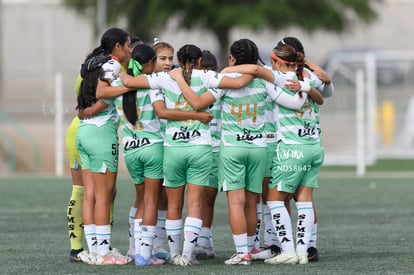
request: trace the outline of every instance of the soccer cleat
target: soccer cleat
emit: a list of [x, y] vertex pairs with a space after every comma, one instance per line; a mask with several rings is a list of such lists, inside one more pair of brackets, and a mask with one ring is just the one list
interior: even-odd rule
[[215, 258], [216, 256], [216, 252], [215, 254], [214, 248], [211, 247], [197, 246], [194, 251], [195, 257], [198, 260], [206, 260], [210, 258]]
[[214, 258], [216, 257], [216, 253], [213, 247], [208, 247], [210, 248], [206, 248], [207, 257], [210, 258]]
[[180, 265], [183, 266], [189, 266], [198, 265], [199, 263], [199, 261], [191, 257], [189, 257], [186, 255], [182, 255], [181, 258]]
[[238, 253], [234, 254], [233, 253], [232, 257], [224, 262], [227, 265], [250, 265], [251, 263], [251, 257], [249, 253], [243, 254], [236, 254]]
[[314, 247], [310, 247], [307, 249], [308, 255], [308, 261], [311, 262], [315, 262], [319, 261], [319, 257], [317, 249]]
[[170, 256], [170, 254], [167, 250], [162, 247], [157, 247], [159, 248], [154, 248], [152, 252], [153, 256], [154, 256], [159, 259], [168, 260], [169, 260]]
[[81, 249], [77, 250], [73, 250], [73, 248], [70, 252], [69, 262], [88, 262], [89, 257], [89, 253], [85, 250]]
[[135, 248], [131, 248], [127, 251], [127, 256], [132, 260], [130, 261], [134, 261], [135, 259]]
[[307, 251], [299, 251], [297, 252], [298, 258], [298, 263], [301, 264], [308, 264], [308, 255]]
[[115, 248], [110, 248], [110, 250], [113, 254], [114, 255], [117, 257], [122, 258], [127, 258], [128, 262], [128, 263], [132, 261], [132, 259], [127, 255], [128, 256], [122, 255], [119, 251], [119, 249]]
[[123, 265], [127, 264], [132, 261], [131, 260], [129, 257], [121, 255], [119, 252], [111, 250], [107, 254], [103, 256], [99, 255], [96, 256], [96, 265]]
[[251, 254], [251, 256], [252, 260], [264, 260], [272, 258], [281, 253], [281, 252], [280, 248], [276, 245], [271, 245], [270, 247], [266, 247], [264, 250], [254, 254]]
[[155, 258], [157, 257], [152, 256], [147, 260], [144, 259], [140, 254], [136, 254], [134, 258], [135, 258], [135, 265], [140, 266], [156, 266], [164, 264], [165, 261], [161, 259]]
[[196, 247], [196, 249], [194, 251], [195, 258], [198, 260], [207, 260], [208, 258], [207, 252], [202, 248], [204, 247]]
[[95, 252], [90, 252], [90, 254], [89, 252], [85, 261], [87, 264], [92, 265], [96, 265], [97, 255]]
[[293, 252], [283, 252], [280, 254], [274, 257], [263, 261], [267, 264], [294, 264], [298, 263], [298, 257], [295, 251], [291, 251]]
[[169, 262], [174, 265], [181, 265], [181, 255], [178, 254], [174, 256], [175, 257], [170, 258]]
[[253, 247], [251, 250], [250, 254], [256, 254], [262, 252], [262, 250], [260, 250], [260, 248]]

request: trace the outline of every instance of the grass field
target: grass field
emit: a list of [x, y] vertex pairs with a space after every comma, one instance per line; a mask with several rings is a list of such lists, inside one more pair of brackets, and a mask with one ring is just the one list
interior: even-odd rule
[[[222, 262], [234, 252], [231, 234], [227, 219], [226, 201], [224, 194], [219, 194], [214, 223], [214, 239], [218, 257], [213, 260], [204, 261], [197, 267], [179, 267], [170, 265], [140, 268], [133, 265], [121, 266], [89, 266], [85, 264], [68, 262], [69, 243], [67, 234], [66, 207], [70, 191], [70, 179], [36, 178], [0, 178], [0, 250], [2, 257], [0, 267], [0, 274], [175, 274], [414, 274], [414, 241], [413, 237], [414, 211], [414, 178], [388, 178], [388, 173], [380, 177], [359, 178], [336, 176], [330, 171], [328, 177], [322, 175], [319, 188], [315, 193], [315, 200], [318, 211], [318, 248], [320, 255], [320, 262], [304, 265], [286, 265], [270, 266], [257, 261], [248, 266], [225, 266]], [[111, 244], [125, 253], [128, 247], [127, 226], [128, 211], [133, 200], [132, 186], [127, 178], [120, 175], [115, 213], [115, 222]]]

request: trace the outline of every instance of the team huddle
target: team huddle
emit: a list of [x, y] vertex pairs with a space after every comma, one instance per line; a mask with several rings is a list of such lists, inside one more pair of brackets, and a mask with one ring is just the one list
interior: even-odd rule
[[[191, 44], [184, 45], [177, 52], [178, 67], [173, 69], [174, 47], [155, 38], [153, 45], [146, 45], [138, 38], [119, 28], [110, 28], [102, 35], [100, 45], [85, 58], [77, 82], [77, 114], [67, 132], [66, 143], [72, 175], [72, 193], [67, 211], [71, 247], [70, 261], [79, 261], [94, 265], [121, 265], [133, 262], [138, 266], [170, 264], [183, 266], [194, 265], [216, 256], [212, 231], [214, 208], [217, 192], [226, 192], [229, 220], [236, 252], [223, 263], [227, 265], [249, 265], [252, 260], [263, 260], [267, 264], [303, 264], [319, 260], [316, 247], [317, 221], [312, 195], [314, 188], [318, 188], [318, 177], [324, 156], [319, 123], [319, 107], [326, 97], [333, 95], [333, 85], [328, 75], [319, 67], [305, 59], [303, 46], [297, 38], [284, 37], [270, 53], [271, 67], [262, 63], [256, 43], [248, 39], [236, 40], [230, 47], [229, 66], [217, 73], [217, 61], [212, 53]], [[111, 245], [111, 225], [118, 167], [118, 150], [120, 146], [131, 179], [135, 187], [135, 198], [129, 214], [129, 248], [125, 256]], [[295, 238], [290, 213], [290, 202], [293, 198], [297, 208], [297, 225]], [[89, 249], [83, 250], [83, 237]], [[261, 227], [263, 223], [264, 228], [261, 245]], [[185, 204], [187, 217], [182, 217]]]

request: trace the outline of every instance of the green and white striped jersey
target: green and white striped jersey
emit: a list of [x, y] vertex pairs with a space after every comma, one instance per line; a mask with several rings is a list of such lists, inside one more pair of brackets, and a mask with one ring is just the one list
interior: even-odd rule
[[214, 117], [209, 124], [211, 133], [212, 141], [212, 151], [214, 152], [218, 152], [219, 150], [221, 138], [221, 100], [216, 100], [212, 106], [210, 106], [208, 110]]
[[[93, 117], [86, 119], [82, 119], [80, 123], [83, 124], [91, 124], [95, 125], [99, 127], [107, 123], [115, 123], [118, 119], [116, 110], [114, 106], [113, 99], [105, 99], [103, 100], [108, 106]], [[102, 69], [103, 73], [100, 79], [104, 79], [110, 83], [112, 83], [119, 77], [120, 71], [120, 63], [113, 58], [102, 65]]]
[[[123, 108], [123, 96], [118, 96], [114, 101], [119, 118], [120, 129], [121, 127], [123, 151], [124, 155], [128, 154], [133, 149], [158, 143], [163, 142], [163, 138], [161, 134], [161, 128], [160, 121], [155, 112], [152, 106], [152, 102], [150, 96], [150, 89], [137, 89], [136, 95], [136, 110], [138, 119], [135, 124], [131, 124], [126, 117]], [[113, 86], [120, 86], [122, 83], [120, 78], [113, 83]]]
[[[318, 116], [319, 105], [315, 103], [308, 97], [300, 110], [293, 110], [279, 105], [278, 112], [277, 128], [278, 130], [278, 140], [280, 140], [286, 144], [315, 144], [320, 142], [320, 138], [319, 115]], [[275, 76], [275, 86], [284, 87], [288, 79], [297, 79], [296, 72], [281, 72], [272, 70]], [[293, 94], [296, 92], [290, 92], [287, 88], [282, 88], [285, 92]], [[304, 81], [311, 82], [306, 77]], [[304, 92], [302, 96], [306, 96]], [[311, 84], [311, 86], [316, 84], [309, 83]]]
[[265, 105], [265, 131], [266, 141], [267, 143], [271, 143], [276, 142], [276, 120], [278, 107], [276, 103], [268, 97], [266, 100]]
[[[259, 147], [267, 147], [266, 136], [270, 128], [265, 129], [265, 125], [269, 120], [265, 115], [266, 110], [271, 113], [272, 104], [269, 104], [266, 108], [266, 102], [268, 97], [273, 101], [277, 103], [275, 106], [280, 105], [286, 106], [286, 108], [299, 109], [305, 101], [305, 98], [301, 98], [296, 94], [288, 93], [277, 86], [262, 79], [256, 78], [251, 81], [248, 85], [240, 89], [223, 89], [215, 98], [221, 98], [222, 106], [221, 122], [222, 120], [222, 136], [221, 141], [226, 146]], [[234, 73], [228, 75], [235, 77], [241, 74]], [[269, 113], [268, 116], [273, 116]]]
[[[268, 90], [271, 84], [261, 79], [254, 79], [244, 87], [240, 89], [222, 89], [217, 97], [221, 97], [221, 103], [222, 107], [221, 120], [222, 126], [221, 141], [224, 146], [259, 147], [266, 147], [265, 128], [265, 103], [268, 96]], [[239, 74], [231, 74], [228, 76], [236, 76]]]
[[[333, 84], [329, 85], [329, 89], [326, 89], [327, 84], [326, 86], [312, 71], [309, 71], [310, 75], [310, 85], [318, 90], [324, 98], [332, 96], [333, 92]], [[319, 113], [320, 106], [316, 104], [315, 108], [317, 125], [316, 127], [319, 129], [319, 137], [321, 142], [322, 142], [321, 138], [322, 140], [320, 125], [320, 111]]]
[[[166, 126], [164, 146], [182, 146], [205, 145], [211, 145], [212, 143], [210, 129], [209, 125], [196, 120], [178, 121], [168, 120]], [[185, 99], [175, 80], [173, 80], [166, 72], [162, 72], [149, 75], [147, 75], [147, 79], [152, 89], [162, 89], [162, 93], [158, 94], [159, 99], [164, 98], [165, 102], [166, 108], [184, 111], [194, 111], [190, 104]], [[190, 88], [199, 95], [200, 95], [209, 89], [218, 87], [223, 75], [213, 71], [198, 70], [194, 69], [192, 73]]]

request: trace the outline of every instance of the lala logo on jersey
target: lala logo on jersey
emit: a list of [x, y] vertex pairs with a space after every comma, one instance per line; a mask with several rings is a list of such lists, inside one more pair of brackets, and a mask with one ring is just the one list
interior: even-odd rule
[[138, 138], [136, 139], [126, 141], [125, 145], [124, 146], [124, 150], [132, 149], [144, 146], [150, 144], [150, 142], [148, 138], [145, 138], [139, 139]]
[[237, 134], [237, 141], [240, 141], [244, 140], [248, 141], [252, 141], [259, 138], [263, 138], [263, 135], [261, 133], [256, 135], [252, 135], [250, 134], [250, 130], [246, 129], [243, 129], [244, 134], [243, 135]]
[[320, 132], [318, 129], [318, 127], [312, 127], [310, 123], [305, 122], [303, 128], [298, 129], [298, 136], [300, 137], [309, 136], [313, 136]]
[[188, 127], [182, 126], [181, 126], [179, 132], [175, 132], [173, 135], [172, 139], [175, 140], [182, 140], [187, 141], [192, 138], [201, 136], [201, 134], [197, 129], [192, 131], [188, 131]]

